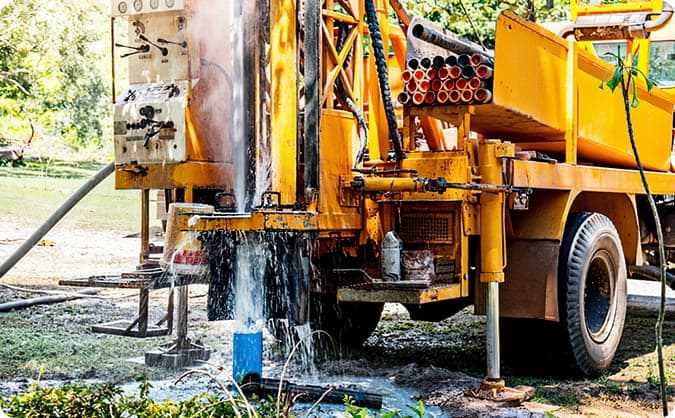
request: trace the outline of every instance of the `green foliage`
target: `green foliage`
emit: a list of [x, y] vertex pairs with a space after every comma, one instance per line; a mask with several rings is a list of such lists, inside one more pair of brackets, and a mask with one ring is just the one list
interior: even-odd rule
[[[150, 385], [144, 381], [138, 395], [126, 395], [119, 387], [109, 384], [102, 384], [93, 386], [69, 385], [58, 388], [39, 388], [36, 384], [26, 393], [7, 399], [0, 400], [0, 408], [13, 417], [28, 417], [111, 418], [124, 417], [151, 418], [159, 417], [170, 418], [232, 417], [236, 416], [233, 404], [229, 399], [210, 394], [202, 394], [182, 402], [171, 401], [155, 402], [148, 397]], [[247, 411], [242, 401], [236, 401], [239, 411]]]
[[[12, 417], [30, 417], [108, 418], [125, 417], [148, 418], [177, 418], [236, 417], [238, 412], [245, 416], [272, 417], [276, 415], [275, 401], [271, 398], [262, 400], [250, 399], [250, 406], [255, 409], [251, 414], [244, 399], [233, 399], [205, 393], [181, 402], [169, 400], [161, 402], [152, 400], [149, 395], [152, 385], [142, 377], [137, 395], [126, 394], [119, 387], [112, 384], [101, 384], [90, 386], [71, 384], [56, 388], [41, 388], [34, 384], [27, 392], [5, 399], [0, 399], [0, 409]], [[367, 409], [355, 406], [352, 398], [346, 397], [344, 401], [344, 416], [348, 418], [427, 418], [426, 408], [423, 401], [408, 407], [409, 413], [403, 413], [397, 410], [390, 410], [374, 415]]]
[[[480, 38], [488, 48], [494, 47], [495, 22], [500, 12], [504, 10], [511, 9], [524, 16], [528, 14], [527, 7], [527, 1], [521, 0], [404, 0], [403, 4], [412, 15], [422, 16], [447, 28], [458, 34], [474, 41], [479, 41], [464, 11], [468, 13]], [[555, 21], [564, 20], [569, 4], [569, 0], [556, 1], [554, 8], [548, 8], [545, 0], [534, 0], [537, 21]]]
[[651, 91], [656, 84], [643, 71], [638, 68], [637, 59], [637, 55], [634, 56], [630, 65], [627, 64], [625, 59], [618, 53], [607, 52], [603, 55], [616, 59], [616, 65], [611, 78], [605, 82], [601, 82], [600, 89], [604, 88], [605, 84], [613, 93], [618, 86], [625, 90], [626, 98], [630, 94], [631, 99], [630, 101], [631, 107], [636, 108], [639, 106], [639, 100], [637, 92], [637, 80], [641, 79], [645, 82], [647, 90]]
[[421, 400], [416, 404], [408, 406], [408, 410], [412, 413], [404, 413], [398, 410], [387, 410], [378, 414], [372, 415], [370, 411], [366, 408], [355, 406], [352, 398], [348, 396], [345, 396], [344, 403], [345, 410], [344, 415], [347, 418], [423, 418], [427, 417], [426, 411], [426, 407], [423, 401]]
[[38, 139], [62, 140], [74, 148], [102, 144], [105, 124], [110, 115], [109, 76], [109, 46], [108, 3], [102, 0], [87, 0], [83, 1], [57, 0], [48, 2], [40, 0], [13, 0], [0, 11], [0, 25], [3, 29], [0, 33], [0, 138], [13, 139], [28, 139], [31, 135], [31, 124], [35, 128]]

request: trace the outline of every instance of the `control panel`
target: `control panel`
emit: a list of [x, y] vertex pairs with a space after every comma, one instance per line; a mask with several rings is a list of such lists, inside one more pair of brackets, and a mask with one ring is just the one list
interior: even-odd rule
[[127, 83], [115, 101], [114, 124], [115, 159], [117, 164], [179, 163], [187, 161], [186, 119], [192, 82], [199, 77], [199, 51], [189, 32], [190, 14], [186, 7], [186, 0], [112, 0], [112, 12], [115, 19], [113, 39], [116, 68], [126, 69], [126, 77], [119, 77]]
[[115, 17], [132, 15], [146, 13], [156, 13], [170, 11], [180, 11], [185, 9], [186, 5], [186, 0], [113, 0], [112, 5], [112, 15]]
[[141, 164], [161, 161], [168, 162], [182, 162], [186, 160], [185, 121], [185, 110], [187, 106], [187, 81], [178, 81], [130, 86], [117, 101], [114, 112], [114, 134], [116, 162], [120, 164], [136, 163]]

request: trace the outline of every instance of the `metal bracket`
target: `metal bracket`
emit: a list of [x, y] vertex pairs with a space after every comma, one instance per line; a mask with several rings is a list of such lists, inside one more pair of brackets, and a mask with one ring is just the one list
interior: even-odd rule
[[266, 209], [272, 209], [279, 210], [281, 207], [282, 197], [281, 192], [273, 191], [267, 191], [262, 194], [261, 199], [261, 203], [260, 207]]
[[508, 201], [510, 209], [520, 211], [525, 211], [529, 209], [529, 203], [531, 191], [516, 190], [509, 195], [509, 199]]

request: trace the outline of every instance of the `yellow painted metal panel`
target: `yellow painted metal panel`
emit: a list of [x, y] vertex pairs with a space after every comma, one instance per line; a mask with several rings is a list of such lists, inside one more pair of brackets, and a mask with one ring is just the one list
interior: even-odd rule
[[341, 178], [350, 176], [353, 163], [352, 145], [358, 138], [355, 118], [349, 113], [344, 111], [323, 109], [321, 120], [321, 130], [320, 165], [321, 169], [320, 180], [320, 188], [321, 192], [319, 204], [319, 209], [321, 213], [320, 222], [321, 229], [329, 230], [352, 229], [360, 229], [363, 221], [358, 208], [350, 206], [342, 206], [340, 200], [342, 183]]
[[142, 189], [191, 188], [214, 188], [228, 190], [232, 188], [233, 169], [230, 163], [189, 162], [177, 164], [156, 164], [140, 166], [117, 166], [115, 172], [115, 185], [117, 190]]
[[[563, 164], [552, 164], [540, 162], [514, 160], [513, 165], [512, 185], [516, 187], [601, 192], [637, 194], [644, 194], [638, 170], [634, 170]], [[647, 177], [653, 194], [675, 194], [675, 173], [647, 172]]]
[[271, 72], [271, 143], [273, 159], [272, 164], [272, 189], [282, 193], [282, 204], [293, 204], [296, 200], [297, 164], [297, 48], [295, 0], [273, 0], [270, 4], [271, 35], [270, 48]]
[[643, 11], [658, 11], [662, 9], [663, 4], [663, 0], [648, 0], [624, 1], [600, 4], [602, 3], [593, 4], [583, 1], [576, 0], [571, 2], [570, 6], [571, 10], [571, 17], [573, 21], [577, 16], [584, 15], [602, 14], [611, 13], [621, 13]]
[[[602, 89], [598, 88], [600, 80], [609, 80], [613, 71], [612, 66], [583, 51], [579, 51], [579, 69], [577, 73], [579, 86], [579, 152], [585, 159], [619, 166], [634, 167], [634, 159], [629, 142], [622, 96], [619, 91], [611, 92], [608, 88]], [[632, 110], [633, 122], [637, 145], [645, 168], [662, 171], [668, 171], [670, 167], [670, 155], [672, 144], [672, 119], [673, 103], [670, 98], [661, 92], [650, 94], [643, 87], [638, 90], [640, 105]]]
[[[565, 41], [544, 29], [517, 17], [511, 12], [504, 12], [498, 17], [495, 56], [494, 104], [530, 118], [547, 128], [548, 133], [564, 132], [566, 125], [565, 111], [566, 107], [566, 73], [567, 51]], [[475, 128], [476, 120], [472, 120], [472, 124]], [[549, 136], [544, 139], [555, 139]]]
[[[564, 152], [566, 148], [564, 139], [572, 140], [576, 135], [565, 135], [567, 130], [574, 127], [573, 119], [569, 112], [577, 108], [578, 149], [579, 159], [613, 166], [634, 167], [633, 157], [627, 135], [623, 103], [620, 93], [600, 88], [600, 83], [611, 78], [612, 66], [582, 49], [578, 49], [578, 62], [576, 70], [571, 73], [578, 88], [577, 106], [567, 100], [567, 81], [568, 45], [566, 41], [541, 27], [518, 17], [510, 12], [504, 12], [498, 20], [497, 29], [493, 105], [475, 106], [475, 113], [472, 118], [472, 129], [483, 134], [517, 142], [527, 142], [530, 149], [538, 149], [537, 143], [542, 142], [542, 149]], [[673, 102], [671, 96], [655, 88], [649, 94], [643, 85], [639, 84], [638, 93], [641, 101], [640, 106], [632, 110], [637, 142], [645, 168], [668, 172], [672, 140], [672, 120]]]
[[178, 217], [176, 225], [179, 230], [187, 230], [199, 232], [218, 231], [268, 231], [272, 230], [291, 231], [316, 231], [318, 228], [317, 216], [313, 213], [305, 212], [286, 212], [262, 211], [245, 216], [239, 215], [223, 215], [203, 216], [193, 219], [193, 215], [182, 216]]

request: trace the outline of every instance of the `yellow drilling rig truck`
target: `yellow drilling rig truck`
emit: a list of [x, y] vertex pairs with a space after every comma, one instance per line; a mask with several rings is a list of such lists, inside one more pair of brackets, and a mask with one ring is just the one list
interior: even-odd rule
[[[65, 284], [138, 287], [141, 294], [138, 319], [97, 326], [96, 331], [141, 337], [170, 334], [174, 299], [162, 324], [147, 324], [149, 290], [174, 286], [179, 292], [177, 342], [161, 354], [191, 352], [198, 358], [209, 352], [187, 338], [187, 285], [209, 283], [209, 319], [236, 318], [240, 291], [259, 285], [263, 298], [248, 301], [263, 318], [292, 326], [305, 323], [328, 332], [341, 345], [361, 345], [375, 329], [385, 303], [403, 303], [413, 320], [440, 321], [471, 305], [487, 318], [487, 378], [500, 379], [499, 319], [509, 319], [524, 327], [544, 324], [562, 338], [560, 345], [579, 371], [594, 375], [608, 367], [620, 342], [626, 313], [626, 285], [629, 275], [654, 275], [655, 232], [628, 137], [622, 95], [600, 85], [611, 78], [615, 66], [603, 54], [619, 51], [658, 83], [651, 91], [641, 79], [635, 84], [639, 105], [632, 110], [637, 149], [662, 216], [670, 262], [675, 261], [673, 139], [673, 112], [675, 80], [675, 22], [671, 5], [661, 0], [631, 0], [610, 3], [572, 1], [570, 23], [543, 27], [506, 10], [497, 18], [494, 50], [485, 49], [419, 17], [410, 18], [395, 0], [280, 0], [217, 2], [190, 0], [112, 0], [115, 89], [116, 188], [142, 190], [142, 245], [140, 270], [117, 279], [95, 278]], [[151, 245], [148, 231], [150, 190], [162, 190], [168, 209], [164, 248]]]

